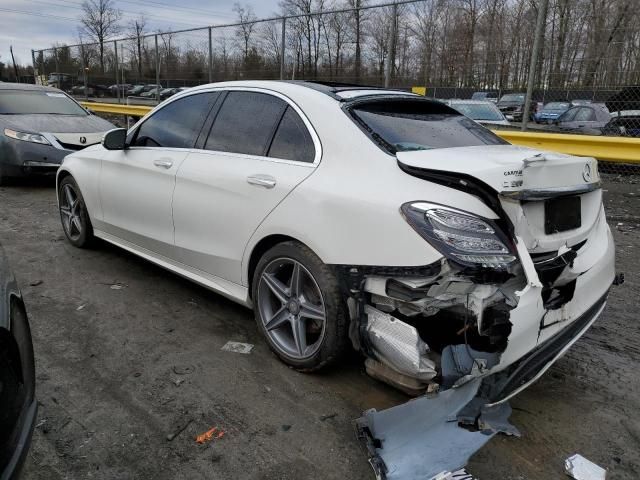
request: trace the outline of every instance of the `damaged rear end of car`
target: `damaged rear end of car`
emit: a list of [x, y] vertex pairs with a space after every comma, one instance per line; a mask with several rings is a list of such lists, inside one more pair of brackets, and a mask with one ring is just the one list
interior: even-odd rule
[[[438, 261], [417, 267], [338, 265], [351, 317], [350, 337], [355, 347], [365, 354], [367, 373], [419, 398], [382, 412], [368, 411], [356, 422], [359, 436], [367, 446], [371, 463], [378, 478], [419, 479], [440, 478], [465, 465], [469, 457], [496, 433], [518, 434], [507, 421], [510, 411], [507, 400], [536, 380], [589, 328], [603, 310], [611, 283], [616, 283], [613, 240], [605, 218], [596, 160], [509, 145], [487, 130], [443, 106], [412, 98], [385, 98], [381, 96], [353, 101], [343, 107], [361, 129], [389, 155], [393, 155], [403, 173], [425, 181], [425, 195], [398, 205], [398, 212], [421, 238], [442, 255]], [[474, 211], [475, 201], [448, 205], [429, 201], [429, 186], [434, 184], [464, 193], [488, 207], [491, 215]]]

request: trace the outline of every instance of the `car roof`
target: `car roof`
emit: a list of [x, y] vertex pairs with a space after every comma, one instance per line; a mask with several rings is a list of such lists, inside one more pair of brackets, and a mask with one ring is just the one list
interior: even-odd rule
[[298, 80], [286, 81], [288, 80], [243, 80], [241, 81], [233, 81], [221, 82], [197, 86], [188, 90], [190, 94], [202, 90], [213, 88], [248, 87], [269, 89], [285, 95], [299, 98], [301, 95], [313, 93], [320, 93], [341, 102], [351, 100], [358, 97], [377, 95], [401, 95], [414, 97], [424, 99], [425, 97], [403, 90], [386, 88], [380, 87], [328, 82], [321, 82]]
[[2, 82], [4, 83], [0, 83], [0, 90], [12, 90], [35, 91], [39, 91], [60, 92], [60, 90], [56, 88], [40, 85], [29, 84], [21, 83], [6, 83]]

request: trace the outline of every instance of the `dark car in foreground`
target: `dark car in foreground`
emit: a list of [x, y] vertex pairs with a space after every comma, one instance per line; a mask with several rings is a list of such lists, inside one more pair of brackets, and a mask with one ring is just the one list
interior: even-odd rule
[[62, 91], [51, 87], [10, 83], [0, 83], [0, 185], [8, 178], [27, 176], [33, 174], [54, 174], [65, 156], [70, 153], [100, 142], [105, 132], [115, 128], [110, 122], [91, 114], [78, 103]]
[[36, 420], [37, 406], [35, 395], [35, 363], [30, 329], [23, 301], [15, 280], [9, 269], [8, 263], [0, 246], [0, 480], [16, 479], [27, 455]]

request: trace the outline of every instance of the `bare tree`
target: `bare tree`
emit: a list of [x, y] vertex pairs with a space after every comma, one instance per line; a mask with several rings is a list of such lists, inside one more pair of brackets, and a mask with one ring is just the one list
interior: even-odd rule
[[120, 27], [119, 22], [122, 16], [121, 11], [115, 7], [113, 0], [84, 0], [81, 5], [82, 13], [81, 22], [83, 32], [89, 37], [99, 44], [100, 66], [104, 74], [104, 42], [120, 32]]
[[242, 6], [238, 3], [235, 3], [233, 9], [237, 16], [237, 21], [242, 24], [238, 26], [236, 32], [236, 36], [240, 38], [243, 44], [243, 57], [245, 61], [249, 53], [251, 36], [257, 23], [252, 23], [257, 19], [251, 6], [248, 5]]
[[145, 17], [142, 14], [141, 16], [129, 22], [127, 32], [129, 36], [133, 37], [132, 44], [137, 66], [138, 82], [143, 78], [142, 57], [143, 59], [142, 50], [142, 38], [145, 34], [147, 22]]

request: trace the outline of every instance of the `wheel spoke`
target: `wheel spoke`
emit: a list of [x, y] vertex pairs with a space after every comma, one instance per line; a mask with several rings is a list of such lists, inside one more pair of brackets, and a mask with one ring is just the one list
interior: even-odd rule
[[76, 229], [78, 234], [81, 234], [82, 232], [81, 224], [79, 219], [77, 216], [73, 216], [72, 218], [71, 216], [71, 223]]
[[274, 274], [263, 273], [262, 278], [265, 283], [273, 294], [282, 304], [286, 303], [290, 295], [288, 288], [281, 282], [276, 278]]
[[300, 356], [304, 356], [304, 354], [307, 348], [306, 327], [306, 323], [304, 319], [298, 316], [292, 323], [293, 338], [297, 351]]
[[323, 306], [314, 305], [306, 301], [302, 301], [300, 304], [300, 316], [306, 318], [314, 320], [325, 321], [325, 314]]
[[67, 202], [68, 207], [72, 209], [74, 200], [72, 190], [70, 186], [69, 185], [65, 185], [64, 190]]
[[61, 213], [68, 217], [71, 217], [72, 215], [72, 214], [69, 208], [65, 206], [61, 206], [60, 209]]
[[299, 262], [294, 262], [293, 267], [292, 274], [290, 282], [290, 295], [295, 298], [299, 296], [301, 289], [301, 277], [302, 273]]
[[283, 306], [280, 310], [278, 310], [266, 323], [264, 328], [268, 331], [272, 331], [281, 327], [286, 324], [289, 324], [291, 321], [291, 316], [287, 308]]

